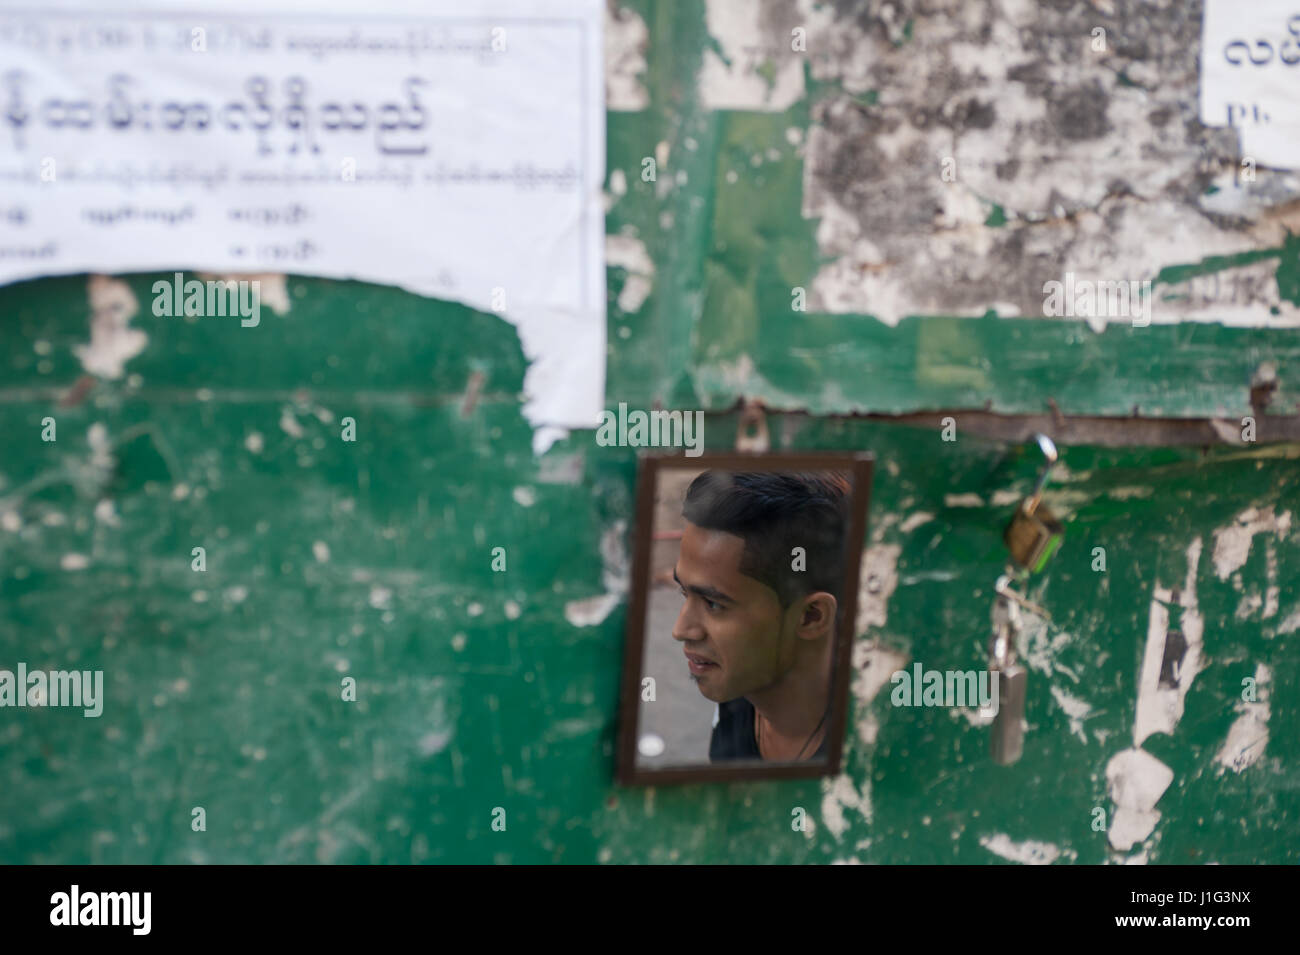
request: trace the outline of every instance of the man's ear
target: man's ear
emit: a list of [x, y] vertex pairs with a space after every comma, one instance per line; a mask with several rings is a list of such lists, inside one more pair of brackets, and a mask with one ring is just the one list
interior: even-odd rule
[[837, 600], [832, 594], [825, 592], [816, 592], [804, 598], [797, 634], [804, 639], [816, 639], [833, 634], [837, 608]]

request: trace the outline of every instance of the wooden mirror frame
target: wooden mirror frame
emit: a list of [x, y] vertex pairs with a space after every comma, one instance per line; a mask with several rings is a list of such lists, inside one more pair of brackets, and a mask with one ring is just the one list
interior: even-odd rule
[[[874, 457], [863, 452], [706, 453], [698, 456], [645, 454], [639, 458], [634, 550], [620, 699], [616, 781], [623, 786], [817, 777], [839, 773], [848, 714], [852, 646], [855, 636], [861, 559], [865, 546]], [[636, 766], [641, 670], [643, 664], [656, 489], [664, 469], [788, 471], [837, 470], [851, 474], [853, 492], [846, 535], [842, 617], [836, 635], [832, 689], [833, 706], [826, 760], [815, 762], [779, 762], [768, 765], [748, 760], [737, 766], [717, 763], [649, 769]]]

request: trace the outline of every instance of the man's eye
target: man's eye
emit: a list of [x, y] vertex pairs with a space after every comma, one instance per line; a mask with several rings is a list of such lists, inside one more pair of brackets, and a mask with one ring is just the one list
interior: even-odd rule
[[[705, 603], [708, 610], [715, 613], [724, 609], [722, 605], [702, 597], [698, 598]], [[683, 588], [678, 589], [683, 598], [688, 598], [692, 595]]]

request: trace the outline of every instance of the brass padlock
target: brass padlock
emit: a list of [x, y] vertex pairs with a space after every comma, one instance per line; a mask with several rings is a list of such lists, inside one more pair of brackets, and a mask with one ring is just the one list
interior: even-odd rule
[[1012, 560], [1021, 567], [1038, 573], [1054, 553], [1063, 539], [1064, 527], [1041, 501], [1042, 491], [1051, 470], [1058, 458], [1058, 451], [1049, 437], [1040, 434], [1035, 437], [1047, 460], [1031, 494], [1020, 505], [1004, 533], [1004, 541], [1010, 552]]

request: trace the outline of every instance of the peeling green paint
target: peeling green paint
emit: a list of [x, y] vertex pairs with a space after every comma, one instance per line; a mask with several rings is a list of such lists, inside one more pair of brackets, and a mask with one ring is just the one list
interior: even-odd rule
[[[1214, 569], [1215, 537], [1253, 507], [1300, 516], [1297, 447], [1111, 450], [1067, 445], [1047, 500], [1066, 521], [1065, 543], [1028, 594], [1052, 613], [1052, 626], [1033, 631], [1025, 758], [1006, 769], [987, 760], [988, 732], [950, 709], [893, 709], [886, 692], [855, 702], [844, 775], [838, 780], [618, 790], [611, 781], [625, 602], [592, 626], [575, 626], [569, 604], [619, 591], [633, 515], [635, 454], [575, 432], [538, 460], [520, 407], [525, 363], [515, 330], [495, 316], [366, 284], [290, 277], [291, 310], [246, 335], [209, 323], [136, 316], [149, 341], [121, 381], [99, 381], [79, 403], [60, 405], [83, 373], [73, 349], [87, 338], [86, 279], [49, 278], [0, 288], [0, 429], [8, 452], [0, 465], [0, 661], [104, 668], [108, 700], [99, 721], [57, 711], [0, 714], [0, 862], [1002, 862], [990, 840], [1043, 843], [1062, 861], [1093, 863], [1117, 858], [1092, 823], [1098, 806], [1111, 818], [1106, 765], [1132, 741], [1138, 680], [1155, 589], [1181, 586], [1192, 542], [1203, 542], [1195, 583], [1208, 666], [1194, 678], [1178, 728], [1143, 745], [1175, 773], [1145, 854], [1154, 863], [1300, 862], [1295, 638], [1300, 622], [1295, 583], [1300, 534], [1257, 533], [1238, 568], [1221, 579]], [[812, 103], [839, 90], [806, 74], [809, 97], [784, 113], [706, 112], [692, 83], [710, 39], [701, 3], [630, 3], [649, 27], [646, 112], [608, 115], [608, 163], [628, 184], [607, 215], [607, 232], [643, 241], [656, 270], [651, 294], [632, 314], [617, 306], [626, 273], [610, 268], [607, 403], [709, 409], [706, 449], [732, 446], [738, 397], [812, 414], [769, 415], [774, 447], [875, 451], [871, 545], [897, 578], [870, 638], [880, 656], [966, 669], [982, 665], [994, 581], [1004, 566], [1002, 530], [1037, 465], [1023, 450], [966, 434], [959, 410], [955, 443], [931, 430], [841, 417], [851, 412], [906, 413], [940, 408], [1076, 414], [1233, 417], [1250, 413], [1250, 380], [1264, 359], [1278, 366], [1273, 409], [1292, 414], [1300, 397], [1300, 332], [1189, 323], [1091, 332], [1079, 323], [1027, 317], [910, 316], [891, 327], [870, 316], [795, 311], [791, 292], [817, 274], [817, 222], [800, 214], [806, 165], [788, 131], [809, 135]], [[1238, 774], [1218, 763], [1247, 678], [1263, 663], [1272, 671], [1270, 734], [1261, 759]], [[1281, 299], [1300, 305], [1300, 238], [1278, 247], [1166, 266], [1157, 285], [1277, 258]], [[790, 830], [791, 808], [804, 806], [817, 826], [810, 835]], [[337, 440], [342, 416], [356, 417], [358, 443]], [[641, 172], [663, 142], [669, 150], [651, 182]], [[59, 441], [40, 442], [40, 420], [57, 417]], [[190, 809], [207, 809], [208, 832], [190, 831]], [[356, 677], [358, 703], [340, 700], [342, 677]], [[111, 446], [107, 464], [89, 436], [99, 425]], [[208, 548], [208, 570], [190, 569], [195, 545]], [[143, 302], [153, 275], [125, 279]], [[489, 828], [495, 806], [507, 809], [507, 831]], [[495, 546], [506, 548], [508, 572], [491, 570]], [[1093, 571], [1094, 548], [1106, 548], [1107, 572]], [[996, 204], [986, 225], [1006, 223]]]

